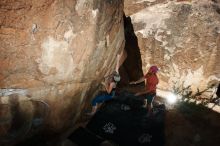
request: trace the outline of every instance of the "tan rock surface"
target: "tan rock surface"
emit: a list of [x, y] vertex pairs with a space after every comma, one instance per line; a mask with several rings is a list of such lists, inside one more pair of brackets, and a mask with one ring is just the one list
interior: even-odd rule
[[[131, 18], [136, 36], [137, 35], [142, 61], [142, 68], [145, 73], [148, 70], [149, 66], [155, 64], [159, 66], [160, 70], [159, 74], [160, 80], [159, 88], [162, 88], [167, 90], [171, 90], [177, 87], [184, 88], [191, 85], [193, 91], [197, 91], [197, 87], [201, 90], [205, 89], [212, 82], [219, 81], [220, 79], [220, 35], [220, 9], [218, 1], [203, 0], [205, 1], [196, 0], [192, 1], [186, 0], [184, 1], [171, 1], [159, 3], [159, 1], [154, 1], [155, 4], [141, 9], [137, 8], [133, 14], [134, 10], [131, 10]], [[125, 8], [128, 7], [125, 0]], [[146, 2], [147, 1], [142, 1], [142, 3]]]
[[124, 11], [127, 16], [129, 16], [136, 13], [141, 10], [152, 5], [154, 5], [160, 3], [166, 2], [168, 0], [124, 0]]
[[[81, 111], [88, 94], [96, 90], [97, 84], [101, 81], [103, 76], [109, 74], [115, 67], [116, 54], [123, 49], [124, 34], [123, 23], [123, 5], [122, 1], [107, 1], [97, 0], [93, 1], [87, 0], [33, 0], [29, 1], [25, 0], [1, 0], [0, 3], [0, 89], [1, 104], [9, 104], [10, 95], [27, 96], [34, 100], [40, 100], [46, 102], [49, 106], [49, 114], [46, 118], [46, 122], [47, 126], [44, 131], [55, 132], [59, 132], [71, 126], [73, 126]], [[5, 97], [3, 102], [3, 96]]]

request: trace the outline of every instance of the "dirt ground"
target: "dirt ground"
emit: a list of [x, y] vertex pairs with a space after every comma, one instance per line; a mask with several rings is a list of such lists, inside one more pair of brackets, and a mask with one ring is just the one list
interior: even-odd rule
[[167, 110], [166, 115], [165, 127], [166, 139], [166, 145], [169, 146], [209, 146], [220, 145], [220, 114], [211, 110], [207, 108], [202, 105], [197, 105], [194, 103], [189, 103], [183, 102], [185, 103], [179, 103], [171, 110]]
[[[209, 109], [202, 105], [197, 105], [194, 103], [182, 102], [178, 102], [171, 108], [166, 108], [165, 129], [165, 139], [166, 141], [165, 146], [215, 146], [220, 145], [220, 113], [214, 112], [213, 110]], [[66, 138], [62, 141], [53, 143], [52, 145], [61, 146], [78, 146]], [[78, 126], [84, 126], [87, 124], [91, 117], [88, 117], [82, 114], [82, 115], [79, 121]], [[142, 87], [134, 86], [135, 87], [123, 89], [134, 93], [143, 89]], [[118, 146], [110, 142], [106, 141], [100, 145], [103, 146]], [[161, 98], [157, 97], [155, 100], [162, 103], [164, 102]], [[50, 146], [50, 142], [46, 142], [45, 146]], [[34, 145], [39, 146], [36, 142]], [[26, 145], [21, 145], [24, 146]]]
[[[194, 103], [182, 102], [178, 102], [170, 109], [167, 108], [166, 113], [165, 130], [166, 142], [166, 146], [211, 146], [220, 145], [220, 113], [218, 113], [202, 105], [198, 105]], [[134, 92], [134, 93], [138, 91], [143, 90], [142, 86], [136, 86], [128, 88], [126, 89], [130, 92]], [[164, 100], [159, 97], [158, 97], [154, 100], [161, 102]]]

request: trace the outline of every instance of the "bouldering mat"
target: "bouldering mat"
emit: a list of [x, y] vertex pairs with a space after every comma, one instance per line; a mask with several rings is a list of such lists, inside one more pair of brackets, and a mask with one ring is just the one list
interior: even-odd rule
[[68, 138], [69, 139], [75, 143], [79, 146], [99, 146], [101, 142], [102, 142], [105, 140], [97, 136], [91, 132], [86, 129], [82, 127], [80, 127], [74, 131]]
[[147, 110], [143, 105], [143, 99], [137, 97], [130, 94], [123, 94], [105, 103], [96, 114], [95, 114], [87, 125], [86, 128], [102, 138], [110, 140], [122, 146], [163, 146], [165, 142], [164, 135], [165, 105], [158, 105], [154, 107], [152, 116], [148, 116]]

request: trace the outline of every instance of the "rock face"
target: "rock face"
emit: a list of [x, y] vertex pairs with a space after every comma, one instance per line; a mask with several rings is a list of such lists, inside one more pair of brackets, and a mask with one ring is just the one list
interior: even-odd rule
[[[18, 108], [22, 106], [22, 102], [38, 101], [49, 108], [48, 115], [43, 120], [46, 125], [45, 130], [51, 132], [60, 132], [68, 127], [73, 126], [79, 115], [82, 109], [85, 99], [96, 89], [97, 85], [101, 81], [103, 76], [112, 72], [115, 67], [116, 54], [123, 49], [124, 36], [123, 19], [123, 3], [121, 0], [117, 1], [111, 0], [34, 0], [30, 1], [24, 0], [4, 0], [0, 2], [0, 98], [0, 103], [9, 107], [1, 110], [2, 114], [8, 117], [9, 128], [13, 118], [11, 105], [20, 105], [18, 106], [13, 106]], [[33, 113], [40, 108], [32, 103], [27, 104], [29, 111], [33, 110], [28, 117], [34, 117]], [[4, 129], [4, 125], [0, 124], [0, 136], [3, 128], [7, 134], [7, 128]], [[17, 103], [11, 103], [11, 97], [16, 99]], [[19, 110], [24, 112], [27, 110]]]
[[[150, 65], [158, 65], [160, 69], [159, 75], [160, 79], [159, 87], [167, 90], [171, 90], [179, 88], [183, 89], [190, 86], [193, 92], [194, 91], [206, 89], [212, 82], [220, 81], [220, 5], [219, 1], [212, 0], [214, 1], [203, 0], [205, 1], [196, 0], [192, 1], [188, 0], [162, 2], [155, 0], [151, 2], [148, 0], [136, 0], [134, 2], [137, 9], [133, 8], [130, 13], [128, 9], [126, 10], [126, 15], [130, 15], [133, 25], [135, 33], [137, 36], [141, 54], [143, 71], [146, 72]], [[141, 3], [150, 5], [140, 10], [137, 4]], [[125, 8], [130, 7], [129, 0], [125, 0]]]
[[160, 3], [166, 2], [168, 0], [124, 0], [124, 11], [127, 16], [129, 16], [135, 13], [136, 13], [141, 10], [152, 5], [154, 5]]

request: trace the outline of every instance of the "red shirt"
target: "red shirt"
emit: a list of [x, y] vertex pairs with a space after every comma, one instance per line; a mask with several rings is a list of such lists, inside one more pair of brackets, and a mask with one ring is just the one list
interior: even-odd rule
[[159, 82], [158, 78], [156, 74], [147, 74], [144, 76], [146, 80], [146, 89], [147, 91], [156, 93], [156, 87]]

